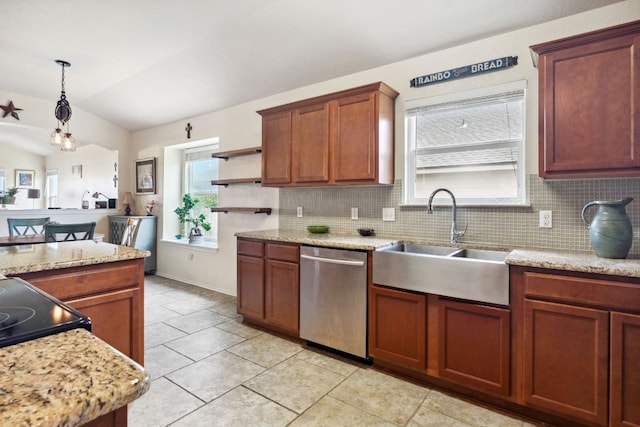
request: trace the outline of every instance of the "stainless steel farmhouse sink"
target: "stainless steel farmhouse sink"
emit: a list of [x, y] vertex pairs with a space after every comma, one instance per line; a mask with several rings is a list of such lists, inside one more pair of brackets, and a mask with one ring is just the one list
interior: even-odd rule
[[505, 262], [508, 252], [476, 249], [463, 249], [452, 247], [408, 244], [404, 243], [374, 251], [373, 256], [373, 283], [403, 289], [475, 301], [505, 305], [509, 305], [509, 280], [508, 267]]

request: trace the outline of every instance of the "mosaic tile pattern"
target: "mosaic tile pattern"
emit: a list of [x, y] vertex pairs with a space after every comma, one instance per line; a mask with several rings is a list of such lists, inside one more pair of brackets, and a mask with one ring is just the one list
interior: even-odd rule
[[[635, 199], [625, 208], [634, 229], [634, 239], [630, 254], [635, 255], [640, 254], [640, 178], [573, 180], [542, 180], [536, 175], [529, 175], [526, 180], [531, 205], [525, 207], [459, 207], [458, 212], [458, 223], [462, 226], [468, 224], [467, 232], [460, 242], [501, 246], [507, 248], [532, 248], [569, 250], [581, 252], [591, 252], [587, 226], [580, 216], [584, 205], [593, 200], [614, 200], [630, 197]], [[282, 188], [279, 193], [279, 228], [303, 230], [307, 225], [318, 224], [328, 225], [334, 233], [356, 233], [357, 228], [366, 227], [375, 229], [378, 236], [390, 236], [423, 240], [448, 242], [450, 237], [451, 213], [449, 208], [435, 208], [433, 215], [428, 215], [424, 206], [402, 206], [402, 180], [397, 180], [394, 186], [335, 187], [325, 188]], [[553, 210], [553, 229], [539, 228], [539, 210]], [[395, 208], [395, 222], [382, 221], [382, 208]], [[351, 220], [351, 207], [359, 207], [359, 220]], [[296, 206], [303, 206], [304, 218], [296, 218]]]

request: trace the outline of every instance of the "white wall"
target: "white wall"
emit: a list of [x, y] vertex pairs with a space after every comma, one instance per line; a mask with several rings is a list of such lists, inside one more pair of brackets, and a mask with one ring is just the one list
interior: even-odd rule
[[[84, 147], [79, 147], [75, 153], [59, 152], [46, 158], [46, 169], [57, 169], [59, 180], [59, 195], [57, 207], [70, 208], [81, 208], [81, 203], [85, 190], [89, 192], [84, 199], [89, 201], [90, 208], [94, 208], [96, 200], [107, 201], [102, 195], [96, 199], [91, 197], [94, 192], [101, 192], [109, 198], [118, 198], [118, 188], [114, 186], [113, 178], [114, 174], [114, 165], [118, 160], [118, 152], [106, 149], [93, 144]], [[72, 166], [82, 166], [81, 177], [72, 176]]]
[[[6, 184], [5, 189], [16, 186], [15, 176], [16, 170], [31, 170], [35, 171], [34, 180], [34, 188], [39, 189], [44, 189], [44, 182], [45, 157], [13, 146], [0, 144], [0, 169], [4, 169], [5, 173]], [[27, 189], [20, 189], [16, 196], [16, 200], [14, 205], [6, 205], [6, 209], [10, 209], [14, 210], [21, 209], [32, 209], [34, 206], [33, 200], [27, 198]], [[36, 200], [35, 208], [41, 207], [41, 200]]]
[[[537, 103], [537, 71], [532, 65], [529, 46], [535, 44], [614, 25], [640, 19], [640, 0], [629, 0], [611, 6], [521, 30], [485, 39], [396, 63], [253, 101], [234, 107], [133, 134], [133, 156], [139, 158], [155, 156], [159, 159], [159, 177], [163, 174], [163, 146], [186, 142], [185, 127], [188, 121], [193, 125], [192, 140], [219, 136], [221, 150], [229, 150], [261, 145], [261, 122], [257, 110], [377, 81], [383, 81], [401, 93], [396, 101], [396, 178], [402, 178], [404, 171], [404, 126], [403, 119], [404, 103], [409, 100], [455, 92], [523, 79], [528, 81], [527, 105], [526, 164], [527, 173], [537, 173], [538, 120]], [[262, 205], [274, 208], [274, 214], [269, 217], [263, 215], [229, 214], [220, 216], [220, 248], [216, 253], [199, 251], [193, 248], [162, 243], [158, 244], [158, 273], [231, 294], [236, 293], [236, 249], [234, 233], [243, 230], [276, 228], [277, 224], [278, 190], [241, 185], [220, 191], [220, 205], [240, 205], [245, 206]], [[504, 56], [519, 56], [519, 65], [507, 70], [416, 89], [409, 87], [409, 80], [415, 77]], [[220, 178], [232, 178], [260, 174], [260, 156], [250, 156], [255, 158], [232, 159], [221, 166]], [[162, 205], [162, 187], [155, 199]], [[171, 214], [174, 206], [164, 209]], [[144, 206], [145, 200], [137, 205]]]

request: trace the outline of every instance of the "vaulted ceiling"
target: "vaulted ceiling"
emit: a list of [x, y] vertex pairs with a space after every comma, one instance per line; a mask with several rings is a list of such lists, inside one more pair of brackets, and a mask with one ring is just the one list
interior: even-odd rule
[[183, 0], [30, 0], [26, 1], [0, 0], [0, 90], [56, 101], [60, 93], [60, 68], [53, 60], [64, 59], [73, 65], [66, 70], [66, 92], [72, 106], [81, 108], [130, 131], [142, 130], [300, 87], [428, 53], [458, 44], [555, 19], [613, 3], [618, 0]]

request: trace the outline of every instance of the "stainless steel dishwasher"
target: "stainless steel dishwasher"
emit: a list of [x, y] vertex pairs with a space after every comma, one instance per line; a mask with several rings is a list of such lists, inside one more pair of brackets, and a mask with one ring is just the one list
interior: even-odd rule
[[356, 251], [302, 246], [300, 253], [300, 337], [308, 341], [363, 358], [367, 358], [367, 253]]

